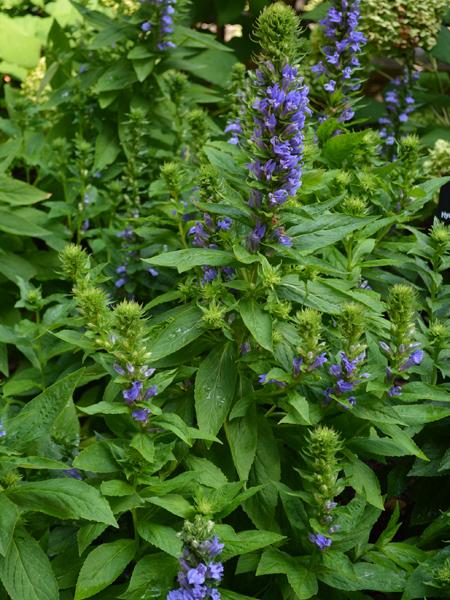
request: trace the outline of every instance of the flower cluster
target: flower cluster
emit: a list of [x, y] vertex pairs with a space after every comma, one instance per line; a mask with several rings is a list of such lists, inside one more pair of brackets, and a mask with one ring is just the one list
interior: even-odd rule
[[400, 136], [402, 128], [408, 120], [410, 113], [414, 111], [414, 107], [415, 101], [411, 93], [412, 82], [418, 78], [418, 72], [412, 73], [406, 67], [402, 75], [392, 80], [392, 86], [385, 94], [384, 98], [387, 115], [379, 119], [379, 124], [381, 125], [380, 136], [384, 141], [385, 147], [392, 147]]
[[300, 348], [298, 348], [298, 356], [293, 358], [293, 374], [294, 378], [299, 377], [301, 373], [309, 373], [324, 365], [328, 360], [326, 352], [324, 350], [325, 344], [321, 340], [322, 321], [320, 313], [314, 309], [306, 308], [296, 313], [295, 320], [302, 343]]
[[[214, 218], [208, 213], [203, 213], [203, 221], [198, 220], [188, 231], [188, 235], [192, 237], [192, 244], [197, 247], [209, 248], [214, 249], [218, 249], [216, 235], [230, 230], [233, 222], [230, 217], [224, 217]], [[227, 279], [233, 278], [234, 274], [234, 270], [229, 267], [222, 267], [219, 269], [206, 265], [202, 267], [203, 273], [202, 284], [210, 283], [216, 279], [220, 273]]]
[[[133, 228], [129, 224], [125, 229], [118, 232], [116, 236], [121, 239], [121, 248], [120, 252], [124, 256], [123, 261], [115, 270], [117, 276], [114, 282], [115, 287], [119, 289], [125, 286], [129, 280], [129, 275], [131, 271], [134, 271], [141, 266], [139, 252], [131, 249], [132, 245], [136, 242], [136, 236]], [[152, 277], [156, 277], [160, 274], [156, 269], [149, 267], [147, 271]], [[133, 218], [138, 218], [139, 215], [138, 211], [134, 211], [132, 215]]]
[[113, 368], [119, 375], [125, 378], [131, 384], [129, 388], [123, 391], [123, 397], [125, 402], [128, 406], [133, 407], [132, 413], [132, 417], [135, 421], [140, 422], [146, 425], [151, 412], [147, 406], [135, 406], [139, 403], [145, 402], [156, 395], [158, 390], [156, 385], [147, 386], [147, 381], [154, 373], [156, 370], [145, 365], [138, 369], [129, 363], [123, 368], [120, 364], [116, 363]]
[[360, 61], [358, 55], [366, 41], [364, 34], [358, 29], [360, 18], [360, 0], [335, 0], [328, 11], [326, 18], [320, 22], [323, 27], [324, 34], [327, 42], [322, 49], [324, 55], [323, 59], [313, 66], [312, 70], [317, 76], [322, 77], [324, 90], [332, 94], [340, 90], [342, 96], [339, 100], [340, 110], [339, 120], [343, 122], [351, 120], [355, 116], [350, 104], [349, 95], [359, 89], [361, 85], [360, 79], [355, 76], [355, 70], [360, 67]]
[[[156, 48], [161, 51], [163, 51], [169, 48], [174, 48], [175, 44], [167, 38], [174, 32], [173, 23], [173, 16], [175, 12], [175, 8], [176, 0], [147, 0], [156, 5], [159, 10], [159, 19]], [[154, 26], [150, 21], [144, 21], [141, 25], [141, 30], [145, 33], [152, 31]]]
[[[254, 80], [256, 93], [253, 105], [253, 129], [251, 134], [250, 149], [252, 159], [248, 166], [253, 181], [249, 202], [250, 206], [255, 209], [257, 215], [254, 227], [248, 238], [247, 244], [250, 251], [256, 251], [269, 230], [268, 225], [258, 213], [264, 211], [272, 213], [289, 199], [295, 196], [301, 185], [304, 143], [304, 129], [307, 116], [312, 113], [308, 105], [308, 88], [304, 85], [296, 67], [286, 64], [280, 70], [269, 61], [265, 61], [258, 67]], [[272, 233], [279, 243], [290, 246], [291, 241], [278, 226]]]
[[221, 596], [217, 588], [222, 580], [223, 572], [223, 564], [216, 559], [222, 552], [224, 546], [215, 535], [211, 535], [215, 524], [211, 521], [206, 521], [204, 517], [198, 516], [194, 522], [186, 522], [181, 535], [184, 542], [183, 552], [179, 560], [180, 568], [178, 575], [179, 588], [169, 592], [166, 600], [200, 600], [205, 599], [220, 600]]
[[[326, 403], [330, 403], [333, 397], [340, 397], [355, 390], [356, 386], [364, 379], [370, 377], [368, 373], [359, 374], [361, 363], [365, 360], [366, 356], [365, 351], [356, 356], [352, 360], [343, 350], [339, 354], [340, 362], [331, 365], [329, 371], [330, 374], [335, 380], [334, 386], [325, 389]], [[354, 406], [357, 400], [353, 394], [345, 399], [350, 406]], [[338, 400], [338, 403], [345, 408], [349, 407]]]
[[303, 454], [306, 465], [303, 475], [307, 501], [311, 508], [311, 523], [315, 531], [309, 533], [308, 540], [322, 550], [330, 547], [332, 543], [332, 535], [340, 529], [339, 524], [333, 524], [335, 520], [334, 512], [338, 505], [333, 499], [343, 490], [339, 478], [341, 467], [337, 456], [341, 448], [341, 441], [337, 432], [327, 426], [321, 426], [309, 431], [308, 437]]
[[242, 121], [245, 117], [246, 112], [245, 101], [246, 96], [245, 89], [245, 66], [241, 63], [236, 63], [233, 68], [231, 79], [230, 94], [231, 109], [230, 112], [231, 116], [224, 131], [231, 134], [231, 138], [228, 140], [230, 144], [238, 145], [240, 136], [243, 132]]
[[392, 397], [401, 395], [406, 372], [412, 368], [421, 364], [424, 358], [424, 352], [420, 347], [420, 343], [414, 341], [415, 327], [414, 319], [415, 313], [415, 294], [413, 288], [404, 284], [395, 284], [391, 290], [388, 302], [388, 310], [391, 323], [391, 342], [380, 341], [379, 346], [388, 358], [389, 363], [386, 369], [386, 380], [389, 385], [388, 395]]
[[391, 55], [393, 51], [404, 54], [405, 50], [412, 50], [417, 47], [429, 51], [435, 46], [441, 25], [443, 15], [449, 6], [447, 0], [365, 0], [362, 4], [363, 17], [362, 22], [363, 30], [374, 50], [380, 53]]

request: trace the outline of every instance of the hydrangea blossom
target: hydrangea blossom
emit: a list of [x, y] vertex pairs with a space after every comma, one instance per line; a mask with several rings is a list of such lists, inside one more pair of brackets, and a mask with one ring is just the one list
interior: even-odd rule
[[360, 0], [334, 0], [327, 14], [326, 18], [320, 21], [327, 42], [322, 49], [324, 57], [312, 67], [312, 72], [318, 77], [322, 78], [324, 90], [333, 95], [337, 90], [341, 91], [343, 99], [341, 99], [339, 120], [343, 122], [351, 120], [354, 115], [349, 99], [352, 93], [358, 90], [361, 85], [361, 81], [356, 75], [356, 71], [361, 65], [358, 56], [366, 42], [366, 36], [359, 30], [360, 16]]

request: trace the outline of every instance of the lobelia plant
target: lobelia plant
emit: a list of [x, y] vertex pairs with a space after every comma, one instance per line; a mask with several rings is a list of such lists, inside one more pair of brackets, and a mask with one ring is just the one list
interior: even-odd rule
[[[436, 192], [447, 180], [443, 144], [426, 157], [410, 119], [406, 137], [399, 129], [408, 91], [398, 88], [391, 115], [397, 129], [389, 157], [382, 152], [386, 138], [366, 126], [363, 103], [353, 106], [361, 76], [357, 66], [367, 32], [365, 3], [342, 1], [308, 14], [323, 23], [311, 33], [286, 3], [271, 3], [260, 13], [252, 38], [259, 44], [249, 70], [235, 58], [248, 56], [246, 30], [257, 4], [227, 3], [213, 10], [220, 16], [218, 35], [227, 38], [232, 20], [243, 22], [243, 38], [224, 44], [202, 30], [204, 21], [192, 28], [181, 1], [75, 3], [67, 22], [53, 18], [45, 55], [20, 91], [16, 81], [6, 86], [0, 122], [0, 279], [4, 301], [0, 309], [0, 600], [143, 600], [249, 600], [441, 598], [448, 597], [448, 403], [449, 343], [448, 302], [449, 228], [434, 217]], [[320, 78], [309, 72], [318, 32], [326, 38]], [[429, 50], [438, 30], [434, 19], [419, 34]], [[191, 14], [196, 22], [206, 11], [194, 1]], [[413, 93], [420, 107], [425, 75]], [[46, 16], [55, 4], [36, 8]], [[334, 92], [322, 87], [336, 81]]]

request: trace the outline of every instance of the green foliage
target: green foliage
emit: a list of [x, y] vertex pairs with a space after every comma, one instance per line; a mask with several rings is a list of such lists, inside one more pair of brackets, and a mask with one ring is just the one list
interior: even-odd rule
[[[320, 27], [299, 26], [323, 18], [330, 3], [313, 2], [300, 16], [286, 1], [177, 2], [169, 46], [162, 46], [161, 4], [131, 0], [24, 2], [6, 0], [0, 12], [0, 64], [2, 68], [0, 138], [0, 597], [15, 600], [166, 599], [177, 586], [177, 573], [202, 563], [225, 566], [218, 580], [204, 575], [224, 600], [368, 599], [373, 597], [444, 598], [449, 595], [449, 449], [449, 231], [444, 219], [435, 218], [439, 189], [448, 184], [448, 148], [440, 138], [448, 138], [449, 80], [437, 61], [446, 61], [446, 28], [439, 33], [442, 2], [432, 2], [418, 15], [418, 3], [404, 2], [405, 17], [384, 24], [385, 7], [365, 3], [364, 27], [372, 41], [383, 39], [378, 49], [409, 65], [411, 46], [431, 50], [412, 91], [418, 106], [386, 160], [376, 122], [384, 109], [378, 101], [381, 81], [369, 47], [364, 70], [367, 97], [358, 99], [356, 122], [342, 123], [337, 114], [318, 123], [327, 99], [309, 70], [320, 45]], [[310, 88], [316, 112], [306, 119], [301, 188], [280, 205], [259, 206], [254, 194], [279, 180], [248, 175], [255, 154], [245, 140], [255, 134], [255, 98], [262, 89], [251, 62], [276, 78], [286, 64], [298, 65]], [[223, 129], [237, 121], [243, 131], [228, 145]], [[267, 228], [255, 249], [251, 237], [263, 222]], [[214, 537], [224, 547], [213, 556], [207, 549]], [[282, 138], [289, 139], [289, 109]]]

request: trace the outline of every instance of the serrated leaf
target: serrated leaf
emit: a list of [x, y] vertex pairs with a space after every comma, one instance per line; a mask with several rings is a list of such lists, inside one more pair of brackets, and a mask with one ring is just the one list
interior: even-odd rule
[[136, 544], [134, 540], [122, 539], [110, 543], [106, 543], [99, 546], [90, 552], [82, 566], [77, 581], [74, 600], [83, 600], [92, 596], [104, 589], [114, 581], [124, 570], [134, 557], [136, 550]]
[[214, 348], [201, 364], [198, 371], [195, 384], [195, 404], [197, 420], [200, 429], [212, 435], [216, 435], [222, 426], [230, 410], [233, 400], [237, 376], [235, 347], [231, 342], [224, 345]]
[[117, 523], [108, 503], [95, 488], [82, 481], [70, 478], [56, 479], [32, 482], [23, 482], [13, 489], [9, 490], [7, 495], [13, 501], [24, 511], [35, 511], [42, 512], [60, 519], [84, 519], [108, 524], [116, 527]]
[[23, 528], [16, 531], [10, 544], [5, 558], [0, 559], [0, 580], [7, 591], [11, 600], [59, 600], [58, 586], [48, 558], [40, 546]]

